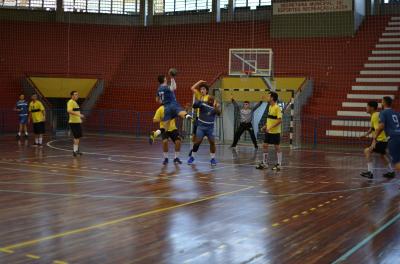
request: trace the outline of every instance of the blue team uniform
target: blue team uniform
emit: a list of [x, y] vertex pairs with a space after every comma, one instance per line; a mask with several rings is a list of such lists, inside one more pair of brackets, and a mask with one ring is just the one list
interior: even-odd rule
[[400, 162], [400, 113], [395, 112], [393, 109], [386, 109], [380, 112], [380, 122], [384, 124], [384, 130], [389, 139], [388, 142], [388, 147], [389, 153], [392, 159], [392, 162], [395, 164]]
[[22, 110], [18, 112], [19, 118], [19, 123], [22, 124], [27, 124], [28, 120], [28, 105], [27, 101], [23, 100], [18, 100], [16, 104], [16, 109]]
[[160, 85], [157, 92], [157, 97], [160, 98], [161, 102], [164, 106], [164, 117], [163, 121], [167, 121], [175, 118], [178, 116], [179, 112], [183, 111], [183, 109], [179, 104], [176, 99], [174, 91], [171, 90], [169, 86], [165, 85]]
[[201, 139], [205, 137], [206, 136], [209, 140], [214, 140], [214, 124], [217, 113], [214, 107], [200, 101], [196, 101], [193, 105], [193, 108], [196, 108], [200, 109], [200, 113], [198, 119], [198, 125], [196, 133], [196, 137]]

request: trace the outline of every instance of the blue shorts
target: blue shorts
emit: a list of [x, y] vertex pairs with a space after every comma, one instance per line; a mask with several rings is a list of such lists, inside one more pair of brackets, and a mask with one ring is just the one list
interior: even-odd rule
[[397, 138], [390, 138], [388, 142], [388, 148], [391, 159], [393, 164], [396, 164], [400, 162], [400, 137], [395, 137]]
[[196, 134], [196, 138], [198, 139], [202, 139], [205, 137], [206, 137], [210, 140], [214, 140], [214, 126], [212, 125], [204, 125], [198, 124]]
[[163, 121], [166, 121], [171, 120], [177, 117], [180, 112], [184, 110], [183, 109], [177, 102], [175, 103], [165, 104], [164, 107], [164, 116]]
[[19, 116], [19, 124], [23, 124], [23, 125], [27, 124], [28, 120], [28, 116]]

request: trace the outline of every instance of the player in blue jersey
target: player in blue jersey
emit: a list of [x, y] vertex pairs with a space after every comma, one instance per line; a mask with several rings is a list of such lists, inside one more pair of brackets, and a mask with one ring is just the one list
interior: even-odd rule
[[397, 171], [400, 171], [400, 113], [396, 112], [391, 108], [393, 101], [391, 97], [384, 97], [382, 101], [382, 106], [384, 110], [380, 112], [379, 119], [380, 117], [380, 123], [378, 128], [375, 133], [373, 144], [375, 147], [377, 140], [377, 138], [382, 131], [384, 131], [389, 139], [388, 140], [388, 148], [391, 159]]
[[27, 126], [28, 120], [28, 103], [25, 99], [24, 94], [19, 95], [19, 99], [16, 104], [16, 106], [14, 110], [18, 112], [19, 120], [19, 129], [17, 135], [17, 139], [20, 139], [22, 135], [23, 130], [25, 134], [26, 135], [24, 135], [26, 139], [28, 136]]
[[[175, 92], [177, 88], [175, 78], [176, 72], [172, 72], [170, 69], [169, 74], [171, 81], [169, 86], [167, 76], [163, 75], [158, 76], [159, 87], [157, 91], [156, 97], [156, 101], [161, 104], [162, 107], [164, 107], [164, 117], [162, 121], [165, 131], [168, 131], [170, 121], [175, 118], [179, 116], [183, 119], [188, 119], [192, 118], [179, 104], [176, 99]], [[151, 145], [157, 136], [163, 133], [163, 130], [159, 129], [149, 134], [150, 136], [149, 141]]]
[[217, 163], [215, 158], [216, 148], [214, 133], [214, 126], [215, 120], [217, 115], [220, 115], [221, 111], [220, 111], [218, 103], [213, 99], [215, 98], [210, 95], [207, 102], [196, 100], [192, 107], [199, 110], [198, 125], [196, 133], [196, 141], [194, 144], [189, 157], [188, 162], [189, 165], [193, 164], [195, 160], [195, 156], [202, 142], [204, 137], [207, 137], [210, 145], [210, 154], [211, 158], [210, 162], [212, 166], [215, 166]]

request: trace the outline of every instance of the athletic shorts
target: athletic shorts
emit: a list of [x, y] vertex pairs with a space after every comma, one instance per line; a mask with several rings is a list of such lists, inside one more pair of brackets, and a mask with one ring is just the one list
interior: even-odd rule
[[183, 111], [183, 109], [177, 102], [175, 103], [165, 104], [164, 107], [164, 116], [163, 121], [167, 121], [176, 118], [181, 111]]
[[174, 143], [178, 140], [181, 140], [181, 138], [179, 134], [178, 130], [175, 130], [171, 131], [163, 132], [162, 135], [161, 134], [163, 140], [166, 140], [171, 139]]
[[78, 139], [82, 137], [82, 132], [81, 123], [69, 123], [71, 131], [73, 135], [74, 139]]
[[206, 137], [210, 140], [214, 140], [214, 126], [212, 125], [204, 125], [200, 124], [197, 126], [196, 137], [198, 139], [202, 139], [205, 137]]
[[44, 134], [45, 132], [45, 122], [36, 122], [38, 123], [33, 123], [33, 128], [34, 134]]
[[383, 155], [387, 154], [386, 153], [386, 151], [388, 143], [386, 142], [379, 142], [379, 140], [376, 144], [375, 149], [374, 147], [373, 152]]
[[198, 123], [198, 119], [197, 117], [194, 121], [193, 119], [192, 130], [192, 134], [195, 135], [196, 135], [197, 131]]
[[267, 144], [276, 145], [280, 145], [280, 133], [273, 134], [267, 133], [265, 134], [264, 143]]
[[26, 125], [28, 122], [28, 116], [26, 115], [24, 116], [19, 116], [19, 124], [21, 124]]
[[395, 137], [397, 138], [390, 138], [388, 142], [388, 148], [391, 159], [393, 164], [396, 164], [400, 162], [400, 137]]

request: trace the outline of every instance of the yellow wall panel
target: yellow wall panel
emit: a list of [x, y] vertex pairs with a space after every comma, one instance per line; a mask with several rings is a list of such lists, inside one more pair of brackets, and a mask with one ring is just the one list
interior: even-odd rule
[[96, 83], [97, 79], [65, 78], [41, 77], [30, 77], [31, 80], [39, 90], [45, 97], [52, 98], [70, 98], [70, 92], [74, 90], [78, 91], [81, 98], [86, 98], [89, 93]]

